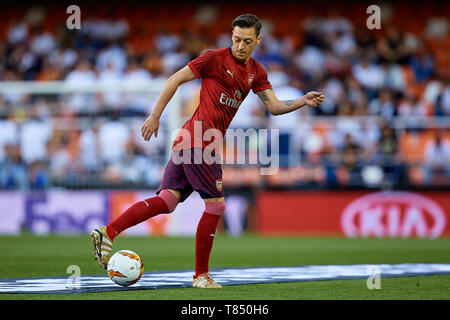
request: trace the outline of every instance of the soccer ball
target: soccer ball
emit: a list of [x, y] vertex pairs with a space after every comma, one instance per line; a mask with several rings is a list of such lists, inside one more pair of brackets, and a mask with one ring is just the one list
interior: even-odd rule
[[133, 284], [137, 282], [141, 277], [144, 269], [142, 260], [136, 253], [130, 250], [120, 250], [113, 254], [110, 259], [107, 266], [107, 271], [109, 276], [112, 281], [121, 286], [128, 286]]

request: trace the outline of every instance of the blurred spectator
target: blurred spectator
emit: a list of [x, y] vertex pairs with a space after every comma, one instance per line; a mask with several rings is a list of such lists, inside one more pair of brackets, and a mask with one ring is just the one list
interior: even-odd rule
[[162, 63], [164, 74], [167, 76], [169, 76], [183, 67], [190, 61], [189, 57], [187, 53], [183, 51], [181, 47], [177, 47], [175, 50], [167, 52], [167, 53], [163, 55]]
[[383, 70], [377, 65], [369, 61], [369, 60], [366, 56], [362, 56], [360, 63], [354, 64], [352, 71], [355, 78], [362, 86], [369, 98], [370, 99], [374, 97], [377, 90], [378, 90], [384, 85], [385, 81], [385, 75]]
[[[351, 115], [353, 112], [353, 106], [359, 101], [361, 101], [365, 99], [366, 94], [363, 89], [362, 85], [358, 82], [356, 78], [352, 76], [347, 76], [345, 80], [345, 84], [347, 92], [347, 93], [344, 98], [340, 102], [344, 102], [344, 106], [346, 102], [350, 103], [351, 104], [345, 106], [345, 107], [349, 107], [348, 113], [343, 115]], [[341, 105], [338, 107], [341, 108]]]
[[44, 161], [48, 160], [47, 148], [46, 146], [52, 135], [53, 130], [50, 121], [41, 117], [38, 113], [37, 106], [33, 106], [28, 115], [30, 119], [26, 121], [21, 125], [20, 144], [22, 157], [25, 162], [30, 165], [34, 162], [39, 161]]
[[154, 49], [150, 48], [144, 58], [142, 63], [143, 67], [147, 69], [153, 76], [158, 76], [162, 74], [163, 70], [163, 57], [162, 53]]
[[42, 63], [43, 59], [29, 48], [28, 44], [14, 48], [9, 57], [8, 61], [15, 70], [20, 72], [24, 80], [33, 80], [38, 74], [42, 67]]
[[417, 117], [421, 117], [429, 115], [430, 113], [427, 108], [427, 105], [422, 101], [413, 96], [409, 95], [406, 95], [402, 102], [401, 101], [398, 107], [398, 115], [404, 117], [409, 117], [413, 116]]
[[408, 59], [408, 54], [407, 48], [404, 43], [404, 38], [402, 34], [397, 27], [391, 25], [387, 29], [386, 37], [380, 37], [377, 43], [377, 51], [381, 59], [388, 62], [393, 63], [405, 64]]
[[62, 43], [59, 47], [55, 49], [50, 52], [48, 57], [48, 61], [50, 65], [56, 67], [61, 70], [64, 75], [68, 73], [70, 69], [74, 67], [77, 62], [79, 58], [79, 54], [75, 49], [68, 47], [64, 47]]
[[39, 161], [33, 161], [29, 166], [28, 170], [29, 186], [32, 189], [46, 189], [50, 187], [50, 179], [49, 175], [47, 171], [47, 168], [43, 162]]
[[122, 72], [126, 69], [127, 63], [127, 59], [125, 51], [121, 46], [116, 43], [112, 43], [111, 45], [101, 50], [96, 56], [95, 63], [95, 67], [96, 71], [101, 71], [111, 66], [115, 70]]
[[28, 34], [28, 28], [27, 24], [23, 21], [14, 21], [16, 22], [12, 22], [9, 28], [7, 36], [8, 43], [15, 45], [20, 43], [24, 43], [26, 41]]
[[426, 35], [432, 37], [437, 38], [441, 38], [445, 36], [448, 32], [449, 28], [449, 24], [448, 19], [443, 18], [439, 17], [431, 17], [428, 21], [424, 31], [425, 31]]
[[345, 91], [344, 87], [341, 81], [334, 77], [332, 77], [325, 82], [321, 91], [324, 95], [325, 99], [319, 107], [320, 111], [325, 115], [335, 115], [337, 112], [337, 108], [340, 101], [342, 101]]
[[344, 140], [344, 145], [341, 151], [341, 162], [344, 169], [348, 172], [349, 176], [349, 184], [356, 184], [360, 181], [361, 177], [360, 172], [360, 155], [363, 149], [355, 143], [351, 135], [347, 134]]
[[444, 135], [442, 131], [437, 131], [433, 140], [429, 142], [426, 146], [425, 151], [425, 183], [428, 185], [434, 181], [432, 180], [439, 180], [440, 184], [448, 184], [450, 177], [450, 141], [444, 138]]
[[[100, 108], [102, 109], [101, 114], [107, 115], [110, 112], [117, 110], [121, 110], [123, 107], [123, 93], [119, 91], [107, 91], [99, 94], [99, 101], [102, 107]], [[123, 79], [123, 73], [111, 62], [106, 65], [104, 69], [99, 72], [98, 79], [101, 83], [109, 88], [119, 87], [120, 83]]]
[[436, 116], [440, 116], [444, 115], [440, 105], [439, 103], [439, 99], [444, 87], [442, 82], [440, 81], [436, 78], [432, 78], [426, 83], [422, 97], [425, 103], [429, 105], [432, 110], [434, 105], [434, 111], [430, 115]]
[[294, 62], [298, 68], [302, 70], [305, 74], [307, 78], [316, 78], [322, 75], [324, 68], [324, 64], [325, 60], [323, 51], [318, 48], [314, 46], [307, 46], [294, 58]]
[[99, 126], [97, 122], [94, 122], [87, 130], [83, 130], [80, 136], [79, 141], [79, 160], [81, 163], [83, 169], [89, 173], [92, 173], [101, 169], [100, 156], [100, 144], [98, 134], [98, 130]]
[[110, 119], [100, 125], [98, 132], [98, 136], [100, 147], [100, 153], [101, 161], [105, 164], [114, 164], [119, 163], [124, 160], [126, 148], [126, 144], [127, 144], [130, 138], [130, 134], [128, 126], [124, 122], [120, 120], [120, 111], [116, 111], [111, 114]]
[[146, 173], [148, 166], [148, 160], [143, 151], [135, 144], [130, 139], [125, 148], [125, 154], [122, 162], [120, 163], [121, 169], [122, 180], [129, 183], [145, 183]]
[[378, 115], [382, 116], [386, 120], [391, 120], [394, 115], [396, 115], [396, 109], [392, 93], [388, 88], [383, 88], [378, 92], [378, 97], [373, 99], [369, 104], [369, 114], [374, 115]]
[[381, 136], [378, 144], [378, 148], [377, 152], [384, 158], [382, 159], [388, 159], [385, 161], [391, 162], [399, 150], [398, 149], [398, 143], [395, 134], [394, 130], [385, 123], [382, 127], [381, 130]]
[[37, 82], [38, 81], [51, 81], [60, 80], [61, 74], [62, 74], [62, 70], [59, 66], [51, 64], [49, 60], [45, 60], [41, 70], [36, 77]]
[[[125, 101], [126, 107], [123, 114], [125, 116], [149, 116], [152, 106], [150, 106], [150, 94], [146, 93], [125, 93]], [[126, 83], [131, 86], [138, 83], [145, 81], [149, 81], [153, 78], [150, 73], [139, 65], [139, 64], [136, 60], [132, 59], [129, 63], [125, 74], [123, 80]]]
[[265, 34], [260, 43], [255, 49], [256, 49], [253, 55], [256, 60], [260, 63], [265, 66], [272, 64], [284, 64], [283, 58], [280, 53], [279, 47], [281, 44], [278, 40], [274, 38], [269, 34]]
[[33, 37], [31, 41], [30, 48], [33, 53], [39, 56], [44, 56], [50, 54], [55, 47], [56, 46], [54, 37], [51, 33], [47, 32], [44, 32], [42, 28], [38, 27], [34, 30], [34, 34]]
[[398, 64], [383, 62], [383, 60], [380, 64], [380, 66], [385, 74], [385, 78], [384, 85], [390, 89], [396, 91], [402, 91], [405, 89], [406, 83], [404, 72], [401, 66]]
[[316, 131], [312, 129], [307, 129], [302, 132], [301, 149], [301, 154], [305, 155], [304, 159], [306, 163], [316, 164], [320, 163], [325, 146], [325, 138]]
[[398, 141], [394, 130], [386, 123], [384, 123], [381, 128], [381, 135], [376, 152], [375, 158], [376, 160], [375, 162], [383, 168], [383, 172], [386, 178], [385, 182], [391, 186], [397, 183], [402, 183], [401, 177], [399, 175], [402, 168], [400, 162]]
[[367, 152], [369, 154], [367, 155], [370, 159], [370, 156], [377, 144], [380, 140], [382, 135], [382, 129], [379, 124], [369, 119], [362, 122], [361, 128], [358, 132], [355, 139], [356, 143], [363, 148], [363, 152]]
[[447, 85], [446, 86], [441, 94], [440, 98], [438, 103], [440, 108], [442, 111], [443, 115], [445, 115], [450, 116], [450, 81], [447, 81]]
[[421, 47], [410, 57], [410, 64], [414, 71], [416, 81], [421, 82], [428, 80], [432, 76], [434, 68], [434, 62], [432, 56]]
[[174, 51], [179, 47], [180, 43], [180, 38], [178, 35], [174, 34], [169, 34], [165, 28], [161, 28], [155, 37], [155, 45], [159, 52], [163, 54]]
[[335, 37], [332, 43], [333, 50], [337, 55], [342, 56], [349, 56], [353, 54], [355, 52], [356, 48], [356, 44], [355, 39], [352, 33], [350, 32], [346, 32], [339, 30], [337, 31], [331, 31], [330, 35], [331, 34], [335, 34]]
[[24, 190], [28, 189], [29, 185], [28, 172], [27, 164], [23, 162], [20, 150], [20, 144], [7, 144], [4, 149], [5, 153], [5, 157], [0, 163], [0, 187], [8, 189], [15, 189]]
[[51, 173], [53, 177], [59, 180], [63, 180], [67, 178], [67, 174], [70, 169], [74, 169], [75, 164], [72, 160], [69, 149], [69, 140], [70, 138], [67, 132], [64, 132], [59, 138], [50, 143], [49, 160], [50, 158], [49, 168]]
[[[76, 66], [76, 68], [70, 72], [68, 74], [65, 80], [67, 84], [75, 88], [92, 84], [96, 81], [96, 74], [92, 71], [90, 63], [86, 60], [81, 60]], [[93, 94], [87, 93], [74, 93], [68, 95], [68, 104], [71, 109], [76, 113], [81, 116], [86, 115], [90, 115], [95, 114], [98, 110], [98, 108]]]
[[9, 118], [2, 114], [0, 116], [0, 162], [5, 160], [6, 156], [5, 147], [9, 145], [17, 145], [19, 141], [19, 126], [11, 119], [7, 119]]

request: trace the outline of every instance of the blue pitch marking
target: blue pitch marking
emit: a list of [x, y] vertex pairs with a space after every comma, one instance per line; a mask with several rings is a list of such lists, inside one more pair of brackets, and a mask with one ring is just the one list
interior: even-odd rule
[[[367, 264], [353, 265], [323, 265], [288, 267], [252, 267], [215, 269], [210, 272], [217, 282], [225, 286], [230, 285], [308, 281], [354, 279], [367, 279], [373, 274], [373, 265], [379, 268], [381, 278], [386, 277], [400, 277], [445, 274], [450, 274], [450, 264], [406, 263], [408, 264], [387, 264], [371, 265]], [[117, 291], [158, 289], [191, 287], [193, 270], [183, 270], [181, 271], [169, 271], [145, 272], [140, 280], [134, 285], [127, 287], [121, 287], [112, 282], [107, 275], [90, 275], [80, 277], [79, 288], [71, 289], [77, 283], [70, 280], [69, 276], [61, 277], [8, 279], [0, 279], [0, 293], [51, 293], [60, 294]]]

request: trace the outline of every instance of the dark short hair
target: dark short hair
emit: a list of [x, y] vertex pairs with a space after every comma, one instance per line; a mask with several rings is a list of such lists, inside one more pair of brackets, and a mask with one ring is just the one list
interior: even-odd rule
[[244, 15], [240, 15], [234, 19], [231, 25], [233, 30], [235, 26], [237, 26], [241, 28], [250, 28], [254, 27], [256, 32], [256, 36], [259, 36], [261, 28], [261, 24], [256, 16], [252, 14], [242, 14]]

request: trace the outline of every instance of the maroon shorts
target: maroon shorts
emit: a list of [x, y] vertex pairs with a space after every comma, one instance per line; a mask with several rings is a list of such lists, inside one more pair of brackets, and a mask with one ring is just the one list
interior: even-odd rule
[[158, 195], [161, 190], [166, 189], [178, 190], [181, 195], [180, 202], [183, 202], [193, 191], [197, 191], [203, 199], [224, 197], [222, 181], [222, 171], [220, 159], [213, 154], [213, 158], [208, 156], [204, 157], [203, 149], [196, 149], [195, 148], [178, 151], [174, 150], [164, 172], [163, 178], [157, 192]]

